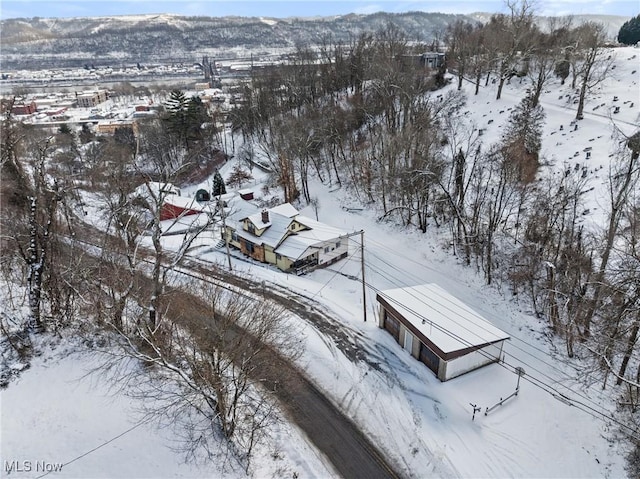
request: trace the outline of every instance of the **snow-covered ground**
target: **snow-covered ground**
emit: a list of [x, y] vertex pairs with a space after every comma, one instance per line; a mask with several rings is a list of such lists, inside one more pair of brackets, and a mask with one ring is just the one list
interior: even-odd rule
[[[202, 478], [206, 477], [227, 478], [247, 477], [244, 470], [223, 452], [213, 460], [185, 463], [185, 456], [180, 451], [179, 432], [170, 427], [160, 428], [142, 417], [139, 400], [128, 397], [105, 376], [95, 371], [103, 362], [88, 351], [67, 353], [57, 348], [35, 359], [30, 368], [0, 394], [2, 434], [0, 438], [1, 464], [0, 477], [39, 478], [52, 469], [51, 477], [77, 478]], [[294, 426], [282, 421], [275, 425], [271, 442], [258, 447], [252, 468], [253, 477], [292, 477], [294, 473], [301, 477], [327, 477], [332, 475], [332, 469]]]
[[[388, 455], [400, 473], [410, 477], [547, 477], [551, 478], [624, 477], [624, 443], [614, 439], [616, 426], [602, 416], [612, 415], [616, 404], [602, 392], [600, 383], [587, 388], [577, 377], [577, 365], [564, 358], [548, 335], [545, 322], [530, 314], [527, 304], [505, 296], [497, 286], [487, 287], [474, 269], [462, 266], [448, 249], [448, 242], [431, 227], [427, 234], [376, 221], [375, 211], [346, 209], [355, 204], [345, 191], [330, 192], [330, 187], [313, 182], [311, 195], [319, 199], [318, 220], [346, 231], [365, 230], [366, 290], [367, 323], [363, 320], [358, 237], [354, 237], [348, 259], [301, 277], [285, 274], [272, 267], [233, 257], [235, 270], [308, 296], [333, 315], [355, 344], [366, 352], [366, 361], [352, 362], [332, 341], [302, 319], [306, 349], [299, 363], [309, 376]], [[40, 358], [0, 395], [2, 403], [2, 459], [67, 462], [137, 425], [131, 399], [110, 395], [99, 377], [81, 379], [87, 357], [74, 356], [59, 360]], [[505, 346], [505, 360], [444, 383], [402, 349], [389, 334], [377, 327], [375, 292], [383, 289], [434, 282], [512, 336]], [[590, 201], [590, 222], [602, 222], [604, 173], [610, 157], [613, 124], [628, 135], [638, 129], [640, 106], [639, 89], [640, 49], [615, 48], [616, 66], [612, 76], [586, 103], [584, 120], [573, 126], [575, 91], [551, 83], [541, 100], [547, 116], [542, 151], [559, 175], [565, 168], [564, 164], [586, 166], [594, 189]], [[171, 432], [144, 424], [64, 468], [64, 477], [197, 477], [222, 475], [213, 465], [202, 468], [181, 464], [180, 457], [170, 451]], [[255, 461], [254, 477], [276, 477], [298, 473], [300, 477], [326, 477], [332, 475], [293, 426], [285, 425], [275, 433], [283, 458], [277, 461], [265, 450]], [[495, 102], [496, 85], [483, 88], [477, 97], [469, 87], [467, 106], [486, 142], [497, 141], [511, 109], [519, 102], [526, 86], [516, 80], [505, 87], [502, 100]], [[525, 368], [518, 395], [484, 416], [484, 411], [515, 391], [517, 379], [514, 367]], [[226, 264], [224, 249], [201, 249], [200, 260]], [[259, 196], [261, 176], [254, 170], [253, 190]], [[316, 211], [308, 206], [302, 213], [315, 218]], [[167, 237], [167, 246], [179, 240], [179, 236]], [[473, 404], [481, 408], [472, 421]], [[619, 114], [609, 114], [614, 106], [621, 106]], [[231, 164], [223, 166], [223, 175], [229, 172]], [[188, 195], [201, 185], [182, 191]], [[586, 147], [591, 147], [590, 159], [586, 159]]]

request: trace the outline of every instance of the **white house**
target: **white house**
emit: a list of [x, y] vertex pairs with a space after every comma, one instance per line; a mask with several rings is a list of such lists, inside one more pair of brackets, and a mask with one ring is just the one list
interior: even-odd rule
[[257, 210], [250, 212], [244, 207], [238, 208], [239, 200], [235, 202], [238, 213], [232, 211], [227, 219], [226, 232], [229, 244], [240, 250], [245, 254], [259, 261], [276, 265], [281, 270], [300, 274], [314, 268], [327, 266], [347, 256], [349, 242], [347, 233], [299, 214], [298, 210], [288, 203], [269, 209]]

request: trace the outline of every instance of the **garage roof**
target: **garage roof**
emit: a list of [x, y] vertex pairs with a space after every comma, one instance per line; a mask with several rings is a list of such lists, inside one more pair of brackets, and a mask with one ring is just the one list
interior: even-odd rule
[[379, 292], [378, 296], [384, 300], [392, 308], [443, 352], [447, 353], [480, 346], [508, 339], [509, 335], [494, 326], [479, 314], [436, 284], [431, 283], [421, 285], [387, 290]]

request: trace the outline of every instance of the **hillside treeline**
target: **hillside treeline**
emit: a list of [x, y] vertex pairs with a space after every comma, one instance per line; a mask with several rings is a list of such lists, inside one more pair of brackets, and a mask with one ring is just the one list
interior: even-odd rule
[[430, 40], [451, 23], [467, 16], [427, 12], [389, 13], [379, 12], [370, 15], [353, 14], [333, 17], [285, 19], [229, 16], [221, 17], [162, 15], [100, 17], [51, 19], [39, 18], [2, 20], [0, 31], [0, 42], [3, 46], [3, 69], [8, 70], [77, 67], [90, 64], [100, 67], [140, 63], [145, 65], [158, 62], [188, 63], [201, 61], [203, 54], [223, 59], [253, 56], [257, 58], [293, 48], [296, 42], [315, 43], [326, 36], [346, 42], [352, 35], [377, 29], [391, 20], [413, 39]]
[[[640, 206], [638, 193], [640, 133], [627, 138], [619, 132], [611, 145], [617, 145], [606, 174], [608, 201], [603, 223], [585, 228], [591, 179], [582, 171], [568, 166], [563, 175], [544, 174], [548, 159], [540, 155], [545, 113], [538, 100], [552, 78], [567, 82], [578, 92], [576, 121], [582, 119], [586, 99], [607, 76], [612, 62], [600, 24], [551, 23], [545, 32], [536, 27], [526, 4], [506, 15], [496, 15], [485, 26], [456, 22], [446, 31], [447, 63], [440, 68], [426, 68], [419, 55], [438, 45], [418, 45], [391, 24], [375, 33], [360, 35], [349, 44], [322, 44], [319, 56], [309, 48], [299, 46], [289, 65], [254, 74], [244, 88], [244, 102], [229, 115], [235, 133], [245, 139], [242, 155], [252, 161], [258, 148], [274, 172], [273, 184], [281, 187], [286, 201], [313, 201], [307, 183], [312, 175], [326, 184], [341, 186], [378, 212], [381, 219], [424, 231], [435, 229], [450, 237], [452, 253], [483, 274], [488, 284], [495, 283], [526, 301], [561, 341], [568, 357], [591, 357], [587, 376], [606, 387], [614, 383], [629, 411], [637, 412], [640, 375], [639, 337], [640, 329], [640, 254], [637, 247]], [[473, 84], [476, 95], [481, 87], [495, 89], [496, 100], [509, 80], [528, 84], [527, 93], [513, 111], [499, 141], [481, 144], [482, 132], [468, 118], [462, 84]], [[455, 87], [442, 92], [445, 68], [454, 76]]]

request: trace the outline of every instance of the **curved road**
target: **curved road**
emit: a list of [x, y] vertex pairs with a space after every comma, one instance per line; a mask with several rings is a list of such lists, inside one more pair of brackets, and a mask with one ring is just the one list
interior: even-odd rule
[[[355, 478], [371, 479], [400, 477], [391, 467], [380, 452], [347, 416], [343, 414], [321, 391], [312, 384], [296, 366], [273, 351], [264, 354], [262, 363], [266, 366], [255, 373], [278, 399], [291, 420], [303, 431], [318, 450], [324, 453], [337, 472], [346, 479]], [[318, 310], [310, 309], [309, 301], [289, 291], [279, 293], [271, 288], [264, 288], [262, 283], [221, 271], [216, 266], [206, 265], [194, 261], [188, 263], [188, 268], [195, 273], [197, 278], [208, 277], [207, 281], [228, 283], [248, 291], [259, 292], [309, 321], [316, 327], [330, 335], [340, 349], [353, 361], [365, 360], [364, 356], [341, 329], [334, 326], [336, 321]]]

